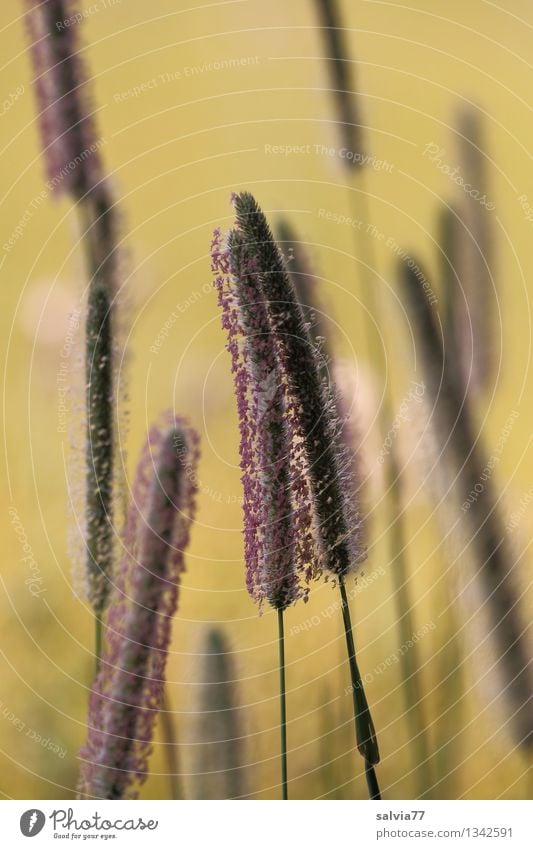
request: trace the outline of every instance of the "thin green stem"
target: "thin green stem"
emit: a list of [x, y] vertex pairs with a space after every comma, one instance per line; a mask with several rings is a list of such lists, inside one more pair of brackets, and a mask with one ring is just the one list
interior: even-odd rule
[[339, 580], [343, 621], [344, 625], [351, 680], [356, 740], [358, 749], [365, 761], [365, 769], [369, 798], [373, 800], [380, 800], [381, 796], [374, 765], [378, 763], [380, 758], [374, 726], [367, 701], [357, 663], [356, 658], [351, 619], [344, 580], [342, 575]]
[[279, 675], [280, 697], [280, 729], [281, 757], [280, 763], [281, 769], [282, 799], [287, 801], [288, 797], [287, 764], [287, 744], [286, 721], [286, 693], [285, 670], [285, 651], [283, 609], [278, 609], [278, 631], [279, 653]]

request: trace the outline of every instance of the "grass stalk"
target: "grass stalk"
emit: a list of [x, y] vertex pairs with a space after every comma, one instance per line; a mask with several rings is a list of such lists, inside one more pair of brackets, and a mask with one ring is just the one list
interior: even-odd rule
[[280, 699], [280, 760], [281, 774], [282, 796], [283, 801], [288, 799], [287, 758], [286, 706], [285, 654], [284, 622], [282, 609], [278, 609], [278, 633], [279, 655], [279, 677]]
[[356, 658], [351, 619], [344, 579], [341, 575], [339, 582], [343, 620], [349, 664], [354, 714], [354, 720], [357, 746], [365, 761], [365, 773], [370, 800], [381, 800], [381, 795], [374, 766], [379, 760], [374, 727], [358, 667]]

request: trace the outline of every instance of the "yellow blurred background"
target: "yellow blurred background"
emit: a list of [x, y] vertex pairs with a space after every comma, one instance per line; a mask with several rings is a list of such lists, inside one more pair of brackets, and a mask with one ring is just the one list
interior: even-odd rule
[[[244, 706], [248, 795], [263, 799], [279, 797], [276, 619], [269, 609], [260, 618], [244, 587], [237, 422], [228, 358], [210, 273], [209, 248], [213, 227], [231, 225], [230, 192], [252, 190], [273, 223], [281, 213], [295, 226], [319, 278], [321, 302], [331, 321], [332, 347], [356, 377], [359, 427], [370, 467], [379, 445], [374, 410], [380, 379], [366, 355], [352, 228], [319, 212], [350, 216], [346, 169], [319, 146], [340, 147], [314, 6], [310, 0], [235, 0], [207, 3], [125, 0], [87, 0], [82, 28], [105, 160], [120, 206], [123, 236], [129, 428], [124, 441], [130, 478], [149, 422], [168, 406], [189, 417], [201, 434], [200, 496], [168, 664], [169, 690], [184, 774], [194, 772], [195, 685], [201, 674], [198, 652], [207, 626], [220, 623], [233, 648], [240, 703]], [[5, 0], [0, 38], [2, 62], [1, 168], [2, 217], [0, 342], [3, 362], [2, 547], [0, 622], [0, 792], [7, 798], [69, 798], [75, 794], [79, 749], [85, 737], [86, 705], [93, 667], [92, 615], [76, 584], [67, 548], [69, 435], [60, 431], [58, 377], [71, 312], [77, 307], [85, 282], [75, 211], [69, 201], [41, 197], [44, 175], [20, 2]], [[417, 253], [433, 273], [438, 263], [435, 223], [440, 202], [456, 198], [457, 188], [423, 152], [436, 143], [452, 165], [458, 160], [454, 126], [458, 104], [478, 103], [484, 112], [497, 249], [498, 309], [493, 345], [497, 368], [487, 397], [477, 412], [481, 437], [490, 453], [512, 409], [519, 412], [495, 473], [507, 518], [531, 487], [531, 327], [532, 231], [520, 196], [533, 198], [531, 49], [533, 14], [529, 0], [490, 3], [483, 0], [354, 1], [341, 3], [357, 74], [369, 152], [388, 167], [368, 167], [369, 219], [387, 238], [376, 241], [384, 319], [382, 340], [397, 404], [421, 374], [409, 325], [394, 279], [395, 256], [386, 239]], [[447, 608], [447, 550], [440, 540], [422, 465], [409, 462], [407, 525], [410, 586], [416, 630], [431, 624], [417, 644], [424, 695], [422, 707], [434, 757], [437, 798], [525, 798], [528, 766], [501, 730], [499, 720], [467, 680], [459, 723], [463, 728], [441, 764], [443, 682], [440, 661], [448, 637], [440, 622]], [[353, 751], [351, 708], [340, 615], [326, 612], [338, 598], [330, 584], [316, 584], [310, 602], [287, 611], [289, 769], [292, 798], [365, 798], [362, 763]], [[369, 557], [352, 604], [361, 670], [372, 675], [367, 688], [382, 751], [379, 774], [385, 798], [413, 798], [417, 787], [398, 664], [374, 671], [400, 647], [392, 596], [391, 560], [384, 535], [379, 480], [366, 487]], [[168, 784], [158, 736], [143, 797], [167, 798]], [[77, 420], [74, 354], [69, 365], [68, 426]], [[533, 508], [526, 506], [514, 537], [526, 547]], [[409, 455], [417, 422], [403, 424], [398, 438]], [[4, 245], [24, 218], [23, 233], [7, 251]], [[169, 317], [177, 317], [160, 345], [155, 343]], [[38, 576], [39, 593], [32, 595], [28, 578]]]

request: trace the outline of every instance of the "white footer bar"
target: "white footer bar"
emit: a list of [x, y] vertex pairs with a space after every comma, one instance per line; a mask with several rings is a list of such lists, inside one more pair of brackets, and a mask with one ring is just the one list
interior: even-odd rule
[[526, 849], [533, 847], [533, 803], [525, 801], [436, 801], [423, 803], [408, 801], [381, 802], [345, 801], [240, 801], [236, 802], [166, 801], [105, 802], [29, 800], [1, 802], [2, 844], [7, 847], [30, 846], [37, 848], [70, 844], [125, 847], [170, 847], [226, 849], [280, 849], [293, 846], [303, 849], [328, 849], [336, 840], [343, 849], [366, 849], [371, 846], [404, 848], [449, 847], [464, 849], [468, 847], [516, 847]]

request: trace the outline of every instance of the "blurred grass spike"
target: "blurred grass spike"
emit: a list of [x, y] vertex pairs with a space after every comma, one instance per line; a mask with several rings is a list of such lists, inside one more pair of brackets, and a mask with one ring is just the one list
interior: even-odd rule
[[457, 243], [456, 262], [463, 295], [455, 300], [458, 349], [464, 385], [472, 396], [477, 395], [487, 389], [495, 364], [494, 314], [497, 295], [494, 289], [494, 241], [490, 219], [496, 205], [487, 197], [488, 186], [486, 162], [487, 155], [482, 111], [476, 106], [462, 106], [457, 117], [457, 134], [461, 175], [465, 184], [458, 205], [460, 225], [457, 229]]
[[438, 317], [427, 296], [428, 277], [419, 264], [405, 261], [400, 264], [400, 281], [415, 327], [428, 389], [435, 407], [436, 424], [441, 453], [440, 462], [451, 463], [462, 506], [460, 519], [455, 521], [454, 530], [465, 538], [464, 553], [475, 564], [467, 581], [464, 567], [461, 576], [463, 604], [468, 620], [466, 625], [474, 635], [472, 672], [478, 677], [481, 692], [488, 694], [492, 714], [501, 701], [503, 726], [522, 751], [531, 751], [533, 744], [533, 661], [530, 636], [531, 627], [522, 609], [520, 565], [508, 541], [500, 508], [500, 500], [495, 493], [475, 428], [469, 402], [461, 377], [446, 356], [445, 339], [439, 327]]
[[33, 66], [36, 76], [34, 82], [43, 150], [50, 187], [57, 194], [67, 193], [80, 200], [93, 192], [100, 186], [103, 174], [99, 153], [101, 141], [97, 135], [88, 92], [87, 72], [81, 54], [82, 49], [79, 40], [79, 25], [73, 26], [65, 25], [78, 10], [79, 4], [76, 0], [22, 0], [26, 10], [26, 20]]
[[85, 449], [85, 550], [88, 594], [95, 616], [97, 665], [101, 647], [101, 619], [107, 600], [113, 563], [115, 536], [113, 527], [115, 515], [114, 479], [116, 475], [113, 406], [118, 401], [116, 366], [117, 332], [115, 303], [118, 290], [118, 230], [115, 210], [99, 153], [102, 142], [97, 133], [90, 99], [87, 70], [81, 56], [80, 25], [68, 25], [78, 13], [78, 3], [73, 0], [24, 0], [31, 55], [35, 75], [34, 84], [44, 158], [48, 175], [48, 188], [57, 194], [68, 194], [75, 201], [81, 224], [89, 277], [86, 324], [85, 381], [86, 444]]
[[83, 762], [79, 786], [80, 796], [108, 799], [136, 798], [139, 786], [146, 780], [155, 720], [163, 702], [166, 659], [170, 641], [172, 620], [177, 608], [180, 577], [184, 569], [184, 556], [195, 511], [196, 473], [198, 454], [198, 435], [184, 421], [167, 412], [158, 425], [152, 427], [139, 460], [124, 537], [124, 553], [108, 609], [106, 646], [90, 697], [87, 741], [79, 756]]
[[233, 656], [223, 631], [219, 628], [211, 628], [204, 636], [199, 656], [200, 682], [195, 714], [196, 718], [196, 734], [194, 750], [195, 799], [236, 799], [245, 795], [244, 766], [244, 731], [241, 724], [241, 710], [238, 700]]
[[85, 524], [88, 595], [96, 615], [98, 642], [100, 638], [101, 621], [112, 583], [116, 547], [114, 525], [116, 518], [118, 495], [114, 490], [118, 472], [116, 461], [115, 404], [119, 403], [117, 364], [118, 333], [117, 320], [118, 265], [116, 217], [105, 186], [97, 197], [79, 206], [84, 226], [89, 280], [85, 334], [86, 481]]
[[357, 88], [354, 80], [355, 72], [355, 63], [349, 58], [345, 40], [345, 34], [337, 0], [315, 0], [320, 24], [320, 30], [326, 53], [327, 64], [330, 74], [331, 89], [336, 104], [342, 144], [350, 154], [341, 158], [347, 169], [360, 169], [364, 162], [363, 136]]
[[462, 373], [461, 353], [459, 342], [460, 329], [458, 325], [458, 316], [463, 307], [458, 306], [457, 302], [465, 297], [459, 277], [458, 255], [461, 223], [457, 209], [450, 205], [443, 205], [440, 211], [437, 224], [439, 259], [439, 276], [440, 288], [445, 306], [445, 317], [444, 328], [446, 336], [445, 343], [448, 358], [458, 373]]

